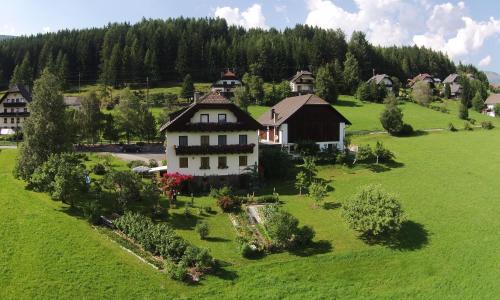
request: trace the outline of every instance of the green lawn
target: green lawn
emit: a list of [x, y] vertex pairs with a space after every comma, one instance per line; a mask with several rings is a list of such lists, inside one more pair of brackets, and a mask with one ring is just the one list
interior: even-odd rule
[[[141, 262], [67, 210], [66, 206], [51, 200], [46, 195], [23, 190], [24, 184], [12, 178], [11, 173], [16, 150], [1, 150], [0, 159], [0, 298], [208, 298], [279, 298], [283, 297], [309, 299], [340, 298], [420, 298], [424, 299], [461, 298], [493, 299], [499, 296], [500, 260], [500, 203], [498, 199], [498, 188], [500, 157], [494, 155], [500, 146], [500, 130], [477, 130], [470, 132], [441, 132], [406, 138], [396, 138], [385, 135], [355, 136], [354, 144], [373, 143], [380, 140], [396, 154], [398, 163], [390, 166], [345, 168], [326, 166], [320, 168], [319, 176], [332, 181], [334, 189], [327, 199], [328, 209], [314, 209], [312, 200], [295, 195], [291, 188], [291, 182], [276, 184], [285, 208], [300, 219], [301, 223], [311, 225], [317, 232], [315, 240], [320, 246], [311, 252], [273, 254], [259, 260], [245, 260], [237, 254], [234, 231], [227, 216], [219, 211], [213, 215], [197, 216], [196, 210], [192, 210], [193, 217], [184, 217], [182, 207], [171, 211], [171, 221], [180, 234], [195, 244], [210, 248], [214, 257], [224, 262], [224, 272], [206, 277], [198, 286], [189, 286], [172, 281]], [[410, 221], [404, 228], [404, 237], [397, 246], [365, 245], [344, 223], [338, 207], [361, 185], [374, 182], [382, 184], [387, 190], [398, 193]], [[211, 239], [201, 242], [192, 229], [197, 218], [204, 218], [211, 226]], [[195, 199], [196, 206], [215, 205], [209, 197]], [[180, 197], [181, 202], [189, 201], [189, 197]]]
[[[180, 95], [182, 83], [180, 82], [178, 83], [172, 83], [157, 87], [153, 86], [148, 90], [150, 94], [166, 93], [170, 93]], [[80, 91], [78, 91], [78, 87], [74, 87], [71, 89], [64, 92], [64, 95], [71, 96], [79, 96], [83, 95], [90, 90], [95, 89], [98, 85], [84, 85], [80, 87]], [[194, 83], [195, 87], [197, 91], [206, 92], [210, 91], [211, 83]], [[120, 93], [121, 89], [117, 89], [113, 88], [112, 91], [114, 95]], [[140, 89], [146, 91], [145, 87]]]

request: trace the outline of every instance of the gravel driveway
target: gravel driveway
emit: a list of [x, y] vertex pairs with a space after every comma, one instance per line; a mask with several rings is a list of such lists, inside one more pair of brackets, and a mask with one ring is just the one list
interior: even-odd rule
[[151, 159], [155, 159], [161, 166], [161, 161], [166, 159], [166, 157], [165, 153], [120, 153], [102, 152], [98, 152], [101, 154], [110, 154], [114, 156], [123, 160], [129, 161], [136, 160], [141, 160], [145, 162], [147, 162]]

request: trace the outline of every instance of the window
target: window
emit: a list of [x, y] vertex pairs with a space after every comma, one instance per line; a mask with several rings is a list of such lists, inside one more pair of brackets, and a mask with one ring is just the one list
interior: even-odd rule
[[20, 123], [20, 119], [21, 118], [17, 117], [16, 122], [19, 123]]
[[210, 144], [209, 136], [207, 135], [203, 136], [201, 136], [201, 138], [200, 145], [203, 146], [209, 146]]
[[247, 156], [239, 156], [239, 166], [247, 166], [248, 164], [247, 160]]
[[219, 135], [218, 138], [218, 145], [221, 146], [227, 145], [227, 136], [225, 135]]
[[224, 157], [218, 157], [218, 169], [224, 169], [228, 168], [227, 165], [227, 157], [223, 156]]
[[246, 145], [247, 143], [247, 135], [239, 135], [239, 144], [242, 145]]
[[179, 157], [179, 168], [188, 168], [188, 157]]
[[210, 161], [209, 157], [201, 157], [201, 162], [200, 169], [210, 169]]
[[24, 108], [24, 112], [27, 112], [27, 108]]
[[4, 118], [4, 123], [7, 124], [8, 123], [8, 119], [6, 118]]
[[203, 123], [209, 123], [209, 115], [207, 114], [200, 114], [200, 122]]
[[225, 114], [218, 114], [218, 122], [221, 123], [225, 123], [227, 120], [227, 115]]
[[179, 146], [188, 146], [188, 137], [186, 136], [179, 136]]
[[5, 113], [9, 112], [7, 110], [7, 108], [4, 108], [4, 113]]
[[11, 123], [14, 123], [14, 118], [11, 118]]

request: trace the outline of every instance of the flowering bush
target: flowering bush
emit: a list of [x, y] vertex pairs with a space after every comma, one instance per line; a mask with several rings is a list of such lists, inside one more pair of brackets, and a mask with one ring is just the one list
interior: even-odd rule
[[166, 195], [170, 198], [172, 194], [173, 190], [175, 190], [180, 189], [183, 184], [192, 180], [194, 176], [181, 174], [177, 172], [175, 173], [164, 173], [162, 178], [160, 180], [160, 187]]

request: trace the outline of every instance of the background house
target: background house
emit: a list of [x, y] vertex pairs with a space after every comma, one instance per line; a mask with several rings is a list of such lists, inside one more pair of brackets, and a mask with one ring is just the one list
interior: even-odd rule
[[242, 82], [241, 81], [236, 75], [236, 73], [228, 69], [221, 73], [221, 78], [214, 83], [212, 85], [212, 89], [211, 87], [212, 92], [216, 92], [227, 97], [231, 97], [233, 94], [235, 89], [242, 86]]
[[195, 183], [205, 189], [212, 185], [231, 184], [242, 184], [240, 175], [248, 173], [248, 167], [258, 166], [258, 131], [262, 126], [248, 114], [217, 92], [212, 92], [198, 99], [195, 96], [195, 102], [189, 106], [171, 115], [169, 120], [160, 130], [165, 133], [166, 139], [165, 143], [168, 173], [178, 173], [195, 176]]
[[13, 84], [8, 90], [0, 99], [0, 129], [11, 129], [0, 131], [5, 133], [15, 131], [22, 128], [24, 122], [29, 115], [28, 103], [32, 101], [31, 94], [28, 87], [20, 84]]
[[286, 98], [274, 106], [268, 111], [262, 115], [259, 121], [265, 128], [259, 132], [260, 143], [279, 145], [290, 150], [293, 146], [302, 141], [312, 141], [319, 145], [320, 149], [329, 148], [344, 149], [345, 126], [352, 124], [326, 101], [313, 94], [304, 95]]
[[76, 96], [64, 96], [64, 102], [67, 107], [76, 110], [80, 110], [82, 105], [82, 97]]
[[296, 94], [297, 95], [305, 94], [309, 94], [314, 92], [314, 83], [315, 79], [312, 73], [308, 71], [300, 70], [302, 71], [297, 71], [297, 73], [289, 80], [292, 93]]
[[426, 73], [423, 74], [420, 74], [411, 79], [408, 80], [408, 85], [409, 87], [413, 87], [417, 82], [422, 81], [428, 83], [433, 89], [435, 84], [434, 77]]
[[458, 97], [461, 95], [462, 91], [462, 87], [460, 83], [459, 82], [460, 76], [456, 73], [454, 73], [449, 75], [444, 79], [443, 84], [447, 85], [447, 83], [450, 87], [450, 96], [454, 98]]
[[385, 74], [377, 74], [370, 78], [367, 82], [369, 83], [374, 82], [379, 85], [382, 84], [385, 86], [388, 92], [392, 92], [393, 90], [393, 82], [389, 75]]
[[495, 117], [496, 115], [495, 110], [495, 106], [500, 105], [500, 94], [490, 94], [488, 98], [485, 101], [486, 108], [485, 113], [490, 116]]

